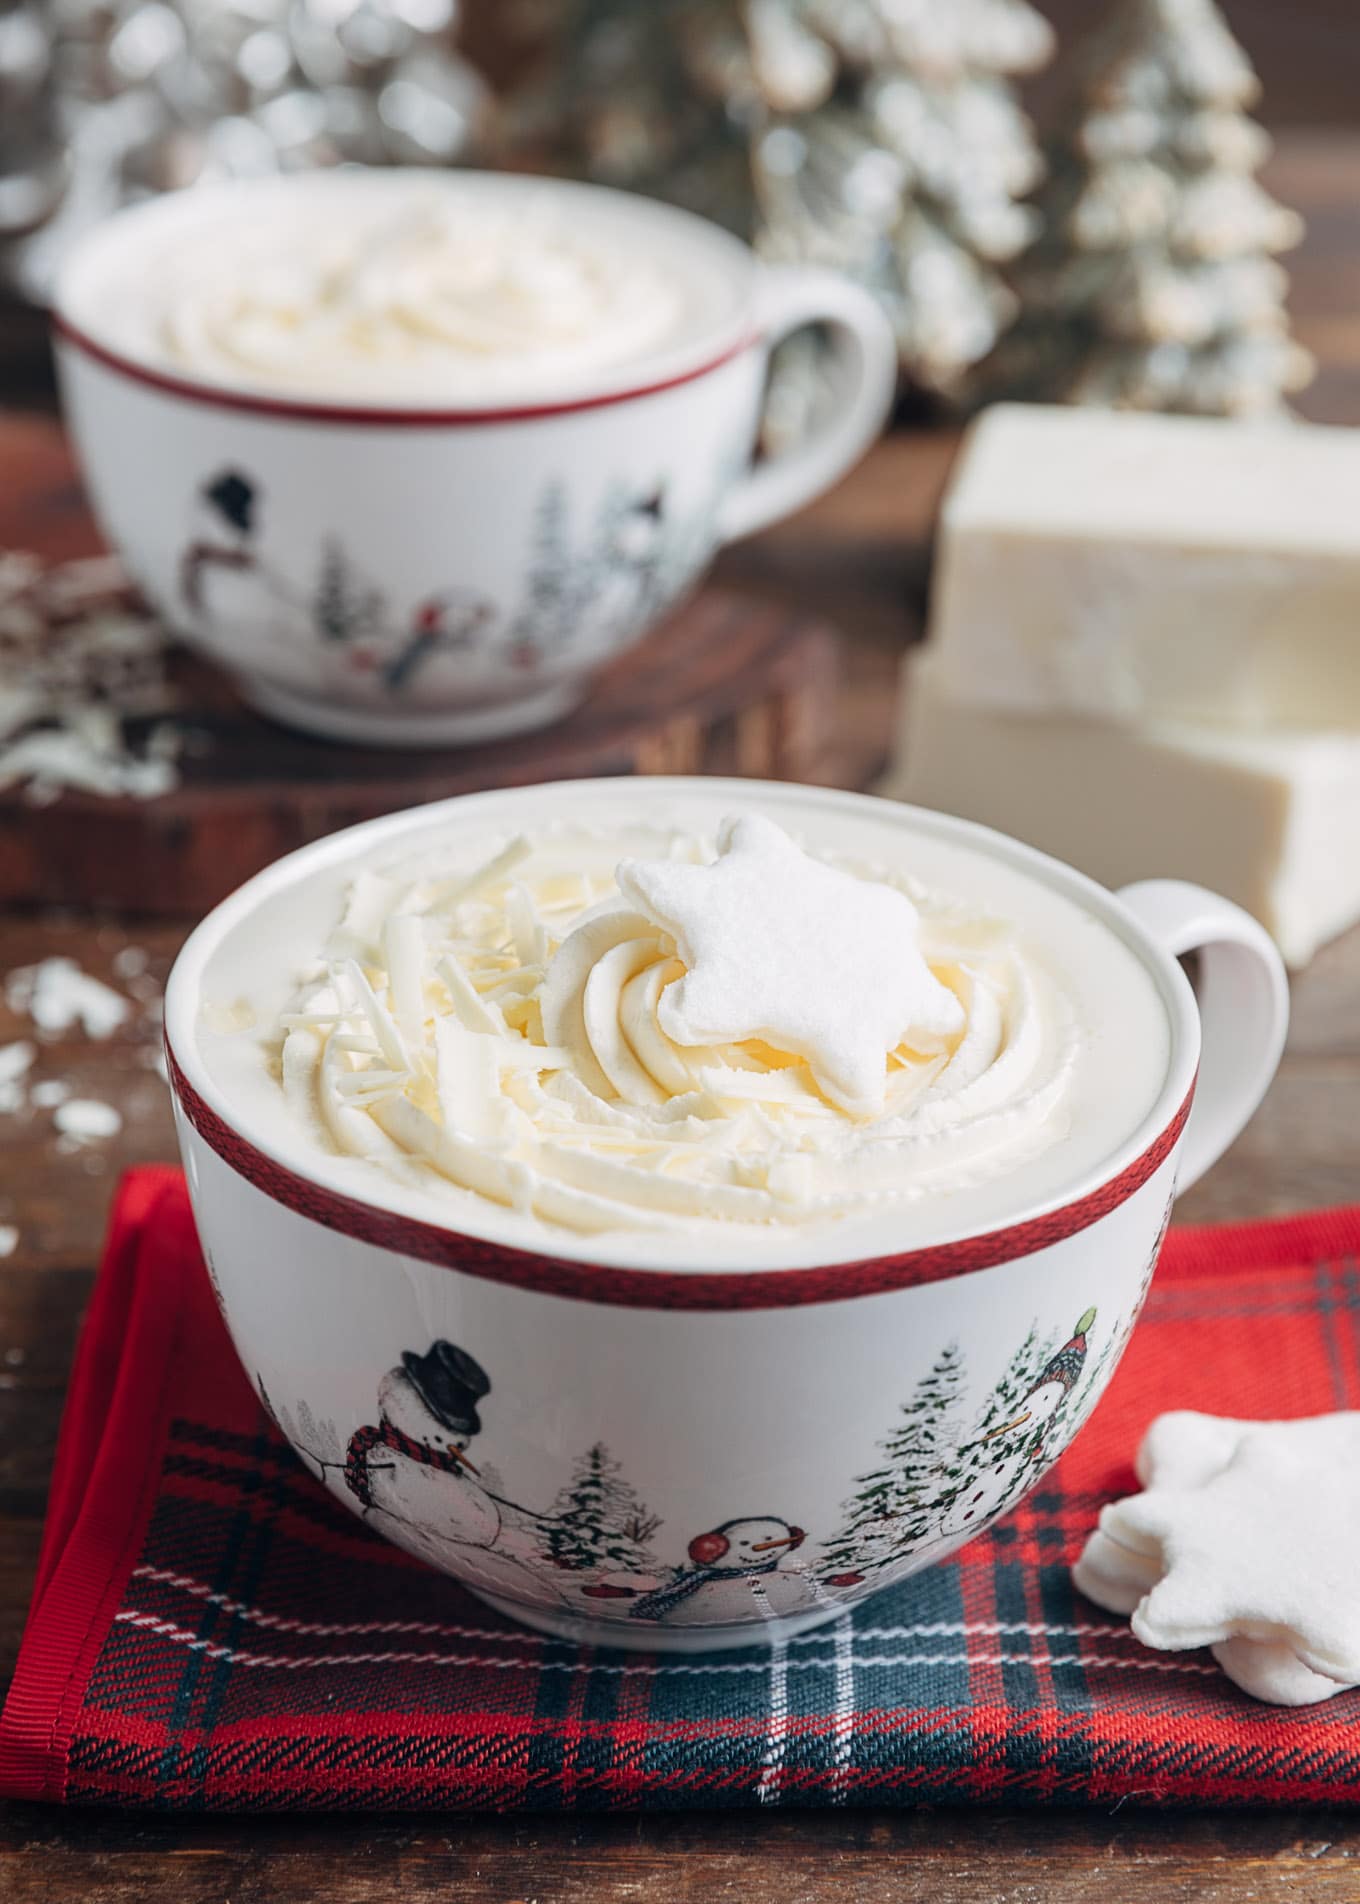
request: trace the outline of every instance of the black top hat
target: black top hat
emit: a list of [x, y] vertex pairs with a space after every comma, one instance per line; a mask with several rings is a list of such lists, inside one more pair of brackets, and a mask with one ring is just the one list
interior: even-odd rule
[[475, 1403], [489, 1392], [491, 1384], [483, 1369], [470, 1354], [445, 1339], [435, 1341], [424, 1355], [403, 1351], [402, 1362], [405, 1372], [428, 1409], [442, 1425], [453, 1432], [476, 1435], [481, 1426]]
[[203, 494], [206, 500], [214, 506], [230, 525], [244, 535], [252, 533], [255, 496], [254, 485], [238, 471], [226, 469], [204, 487]]

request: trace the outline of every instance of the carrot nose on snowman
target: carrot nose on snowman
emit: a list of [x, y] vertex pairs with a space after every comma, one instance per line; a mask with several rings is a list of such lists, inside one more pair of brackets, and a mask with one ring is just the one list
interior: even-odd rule
[[750, 1552], [758, 1553], [796, 1546], [800, 1544], [801, 1536], [796, 1537], [791, 1534], [785, 1537], [769, 1539], [752, 1545]]
[[[1081, 1376], [1087, 1353], [1087, 1333], [1095, 1322], [1097, 1311], [1089, 1307], [1079, 1319], [1073, 1334], [1052, 1357], [1029, 1389], [1027, 1399], [1031, 1399], [1047, 1388], [1059, 1388], [1062, 1397], [1069, 1395]], [[982, 1438], [985, 1443], [1010, 1433], [1032, 1420], [1033, 1411], [1026, 1406], [1012, 1419], [986, 1432]]]

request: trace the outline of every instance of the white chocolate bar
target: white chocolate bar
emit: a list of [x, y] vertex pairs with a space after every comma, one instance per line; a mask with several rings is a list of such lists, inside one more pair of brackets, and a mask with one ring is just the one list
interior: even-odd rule
[[884, 792], [992, 826], [1063, 859], [1112, 888], [1145, 877], [1177, 877], [1202, 883], [1245, 906], [1272, 932], [1289, 964], [1304, 965], [1321, 943], [1360, 918], [1360, 739], [1330, 733], [1246, 734], [1214, 726], [1163, 722], [1137, 730], [1074, 716], [1006, 715], [963, 705], [944, 693], [937, 656], [922, 654], [907, 669], [897, 765]]
[[1238, 728], [1286, 727], [1360, 729], [1360, 430], [1282, 423], [1260, 425], [1046, 406], [1000, 405], [986, 411], [968, 435], [943, 510], [930, 630], [950, 696], [1005, 711], [1070, 712], [1123, 721], [1164, 719], [1220, 722]]

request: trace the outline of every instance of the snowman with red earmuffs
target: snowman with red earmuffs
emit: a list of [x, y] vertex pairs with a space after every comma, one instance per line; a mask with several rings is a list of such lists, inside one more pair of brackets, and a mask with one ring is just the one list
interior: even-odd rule
[[381, 649], [371, 640], [355, 658], [356, 665], [373, 670], [385, 691], [395, 696], [412, 687], [430, 661], [441, 655], [456, 655], [465, 661], [474, 655], [494, 624], [495, 612], [490, 603], [470, 590], [455, 588], [427, 597], [415, 610], [409, 628]]
[[731, 1520], [689, 1541], [686, 1564], [675, 1569], [669, 1579], [655, 1586], [640, 1580], [606, 1579], [596, 1584], [593, 1598], [632, 1599], [627, 1613], [631, 1619], [678, 1625], [722, 1625], [760, 1618], [782, 1618], [821, 1604], [820, 1590], [803, 1568], [783, 1565], [805, 1540], [804, 1530], [776, 1516], [758, 1516]]

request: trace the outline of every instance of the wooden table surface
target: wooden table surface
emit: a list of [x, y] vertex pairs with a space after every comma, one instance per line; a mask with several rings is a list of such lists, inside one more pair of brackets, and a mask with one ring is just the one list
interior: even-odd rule
[[[456, 1899], [458, 1904], [624, 1904], [624, 1899], [874, 1904], [879, 1900], [1078, 1900], [1360, 1899], [1360, 1826], [1343, 1815], [939, 1810], [416, 1821], [359, 1819], [170, 1821], [14, 1805], [0, 1812], [0, 1899], [248, 1904]], [[0, 915], [0, 976], [44, 956], [64, 953], [134, 997], [137, 1010], [125, 1033], [102, 1043], [67, 1035], [42, 1044], [35, 1077], [60, 1079], [123, 1113], [118, 1139], [64, 1154], [45, 1110], [0, 1118], [0, 1223], [18, 1227], [19, 1244], [0, 1264], [0, 1686], [12, 1668], [30, 1588], [66, 1378], [113, 1182], [126, 1165], [174, 1156], [167, 1094], [155, 1067], [159, 986], [187, 926], [69, 917]], [[837, 778], [862, 784], [885, 749], [897, 655], [920, 621], [930, 520], [953, 449], [949, 435], [902, 434], [885, 443], [839, 491], [799, 519], [724, 557], [719, 574], [732, 585], [829, 614], [852, 636]], [[1241, 1219], [1355, 1198], [1360, 1169], [1360, 931], [1330, 947], [1297, 982], [1288, 1055], [1264, 1107], [1232, 1151], [1180, 1207], [1185, 1220]], [[1324, 363], [1321, 377], [1299, 406], [1312, 418], [1360, 423], [1360, 142], [1317, 136], [1290, 141], [1273, 162], [1273, 187], [1310, 216], [1309, 240], [1293, 262], [1297, 327]], [[61, 554], [87, 547], [90, 534], [41, 393], [22, 441], [22, 478], [3, 511], [29, 546]], [[27, 1020], [0, 1001], [0, 1043], [32, 1033]], [[140, 976], [121, 954], [131, 947], [147, 956]]]

